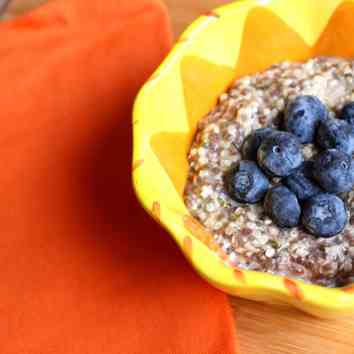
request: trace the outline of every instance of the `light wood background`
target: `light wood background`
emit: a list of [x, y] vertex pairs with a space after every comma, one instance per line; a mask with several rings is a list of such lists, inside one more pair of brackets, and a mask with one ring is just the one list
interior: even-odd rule
[[[318, 320], [291, 308], [281, 307], [274, 307], [259, 303], [233, 298], [229, 298], [235, 318], [239, 350], [240, 354], [354, 354], [354, 316], [338, 320]], [[200, 14], [214, 7], [227, 3], [227, 0], [165, 0], [170, 11], [173, 27], [176, 35], [180, 34], [187, 24]], [[6, 14], [6, 18], [18, 15], [47, 0], [13, 0]]]

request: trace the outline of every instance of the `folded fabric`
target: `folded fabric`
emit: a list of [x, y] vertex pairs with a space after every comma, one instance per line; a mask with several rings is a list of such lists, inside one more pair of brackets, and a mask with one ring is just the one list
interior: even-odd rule
[[187, 264], [169, 237], [138, 205], [131, 187], [131, 106], [138, 89], [165, 55], [172, 43], [166, 9], [157, 0], [90, 0], [62, 0], [51, 2], [28, 15], [0, 25], [0, 80], [1, 84], [0, 159], [2, 167], [0, 175], [0, 269], [1, 277], [0, 306], [0, 354], [159, 354], [224, 354], [235, 353], [234, 328], [226, 297], [202, 281]]

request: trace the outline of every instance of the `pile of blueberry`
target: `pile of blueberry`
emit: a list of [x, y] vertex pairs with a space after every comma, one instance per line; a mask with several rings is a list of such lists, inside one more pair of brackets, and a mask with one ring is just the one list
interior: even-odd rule
[[[326, 107], [316, 96], [300, 96], [287, 105], [282, 122], [283, 131], [269, 127], [256, 130], [246, 137], [242, 147], [243, 160], [225, 176], [226, 187], [232, 199], [242, 203], [257, 203], [263, 201], [264, 210], [279, 227], [288, 228], [297, 226], [301, 223], [306, 230], [317, 237], [331, 237], [341, 232], [348, 221], [348, 213], [345, 201], [345, 193], [351, 191], [354, 185], [354, 163], [352, 157], [354, 150], [354, 102], [348, 103], [339, 113], [338, 118], [331, 118]], [[313, 159], [305, 161], [302, 150], [304, 144], [312, 144], [316, 143], [320, 151]]]

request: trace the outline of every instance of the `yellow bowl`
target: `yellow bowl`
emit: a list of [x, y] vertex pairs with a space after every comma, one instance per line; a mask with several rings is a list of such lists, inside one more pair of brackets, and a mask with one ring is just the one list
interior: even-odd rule
[[230, 294], [250, 299], [272, 303], [289, 303], [309, 313], [322, 317], [333, 317], [354, 312], [354, 285], [344, 288], [330, 289], [279, 276], [231, 268], [225, 260], [225, 254], [214, 244], [210, 235], [189, 213], [183, 202], [183, 191], [188, 171], [187, 154], [198, 120], [208, 113], [215, 104], [219, 95], [238, 77], [265, 69], [275, 63], [285, 60], [299, 61], [320, 55], [328, 55], [354, 58], [354, 42], [352, 38], [354, 31], [354, 0], [244, 0], [222, 7], [199, 18], [184, 32], [169, 55], [142, 88], [135, 102], [133, 122], [134, 130], [133, 181], [137, 195], [144, 208], [162, 225], [168, 230], [190, 262], [201, 276], [216, 287]]

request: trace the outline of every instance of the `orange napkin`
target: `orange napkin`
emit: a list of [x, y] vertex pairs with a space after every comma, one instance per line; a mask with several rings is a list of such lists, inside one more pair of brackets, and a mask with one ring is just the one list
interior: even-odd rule
[[1, 87], [0, 144], [0, 268], [1, 280], [0, 303], [0, 354], [7, 354], [215, 354], [234, 353], [234, 328], [226, 297], [202, 281], [187, 264], [165, 231], [149, 218], [136, 201], [131, 186], [131, 106], [137, 90], [167, 52], [171, 43], [171, 34], [165, 8], [156, 0], [64, 0], [52, 2], [28, 15], [0, 25], [0, 83]]

